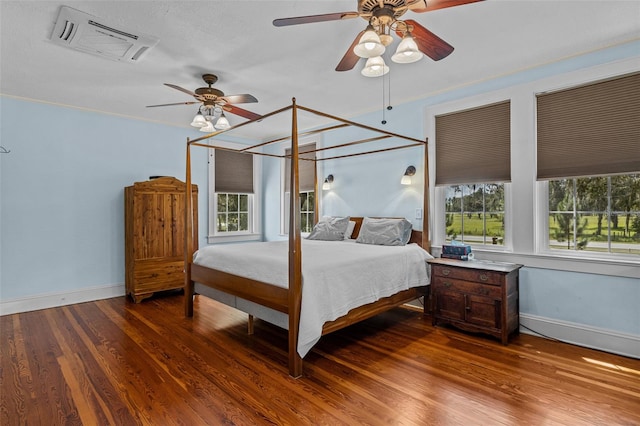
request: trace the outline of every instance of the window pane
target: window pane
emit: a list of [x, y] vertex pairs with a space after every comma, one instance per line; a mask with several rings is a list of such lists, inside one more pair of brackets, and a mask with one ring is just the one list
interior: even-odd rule
[[239, 216], [239, 230], [243, 231], [247, 231], [248, 229], [248, 213], [240, 213]]
[[227, 194], [218, 194], [217, 211], [220, 212], [226, 212], [227, 210]]
[[219, 213], [217, 216], [217, 231], [220, 232], [226, 232], [227, 230], [227, 217], [226, 213]]
[[228, 194], [228, 211], [231, 212], [237, 212], [238, 210], [238, 194]]
[[314, 192], [309, 192], [308, 195], [308, 206], [307, 210], [310, 211], [314, 211], [315, 207], [315, 199]]
[[239, 197], [239, 211], [244, 212], [248, 212], [248, 195], [246, 194], [241, 194]]
[[227, 229], [229, 232], [238, 231], [238, 214], [229, 214], [228, 217], [228, 227]]

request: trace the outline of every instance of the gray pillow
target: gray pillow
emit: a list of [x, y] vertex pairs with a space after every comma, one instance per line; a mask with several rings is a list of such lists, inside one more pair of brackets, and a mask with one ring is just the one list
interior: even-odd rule
[[356, 242], [365, 244], [395, 246], [402, 246], [407, 244], [411, 236], [412, 224], [405, 219], [376, 219], [365, 217]]
[[350, 217], [337, 218], [331, 218], [327, 220], [322, 220], [317, 223], [310, 234], [307, 238], [311, 240], [318, 240], [335, 241], [344, 240]]

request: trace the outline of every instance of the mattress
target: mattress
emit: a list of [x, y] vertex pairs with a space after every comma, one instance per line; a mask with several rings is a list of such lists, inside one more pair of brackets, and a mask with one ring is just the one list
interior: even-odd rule
[[[302, 298], [297, 352], [303, 358], [321, 337], [324, 323], [339, 318], [352, 309], [367, 304], [409, 288], [426, 285], [430, 282], [430, 270], [426, 260], [433, 256], [416, 244], [401, 246], [382, 246], [357, 243], [353, 240], [337, 241], [306, 240], [302, 241]], [[286, 288], [288, 284], [288, 241], [265, 242], [209, 246], [199, 249], [194, 255], [194, 263], [206, 267]]]

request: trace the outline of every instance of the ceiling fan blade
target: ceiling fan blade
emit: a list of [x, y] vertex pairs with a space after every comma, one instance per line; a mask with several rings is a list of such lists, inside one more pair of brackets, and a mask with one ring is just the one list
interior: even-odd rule
[[185, 89], [179, 86], [167, 83], [163, 83], [167, 86], [177, 90], [182, 91], [182, 92], [190, 95], [196, 98], [199, 98], [199, 96], [195, 93], [187, 89]]
[[299, 17], [282, 18], [273, 20], [273, 25], [277, 27], [311, 23], [355, 18], [360, 16], [358, 12], [338, 12], [340, 13], [335, 13], [316, 15], [303, 16]]
[[236, 106], [227, 104], [222, 107], [225, 111], [251, 120], [258, 119], [262, 117], [261, 115], [254, 113]]
[[255, 103], [259, 101], [253, 96], [249, 94], [240, 94], [238, 95], [229, 95], [221, 97], [224, 100], [228, 103], [232, 104], [241, 103]]
[[201, 102], [199, 101], [190, 101], [188, 102], [171, 103], [167, 104], [151, 105], [145, 106], [148, 107], [162, 107], [167, 106], [184, 105], [188, 105], [197, 104]]
[[[406, 20], [405, 22], [413, 27], [411, 33], [420, 51], [432, 59], [436, 61], [440, 60], [448, 56], [455, 48], [430, 31], [425, 28], [414, 20]], [[398, 36], [402, 37], [402, 32], [397, 32]]]
[[365, 30], [362, 30], [356, 37], [348, 49], [340, 62], [337, 66], [335, 70], [338, 71], [347, 71], [353, 69], [357, 62], [359, 61], [360, 57], [355, 54], [353, 49], [357, 45]]
[[409, 6], [409, 9], [417, 13], [422, 13], [436, 10], [446, 8], [467, 4], [482, 1], [484, 0], [430, 0], [425, 2], [424, 0], [421, 0]]

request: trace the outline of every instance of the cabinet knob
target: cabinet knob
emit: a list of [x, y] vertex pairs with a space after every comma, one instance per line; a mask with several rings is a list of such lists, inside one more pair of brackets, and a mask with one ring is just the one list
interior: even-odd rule
[[442, 269], [442, 273], [444, 276], [448, 276], [450, 274], [450, 270], [448, 269]]
[[450, 288], [452, 285], [452, 283], [450, 282], [444, 282], [443, 284], [446, 288]]
[[479, 279], [482, 281], [487, 281], [488, 279], [488, 275], [486, 274], [480, 274]]

